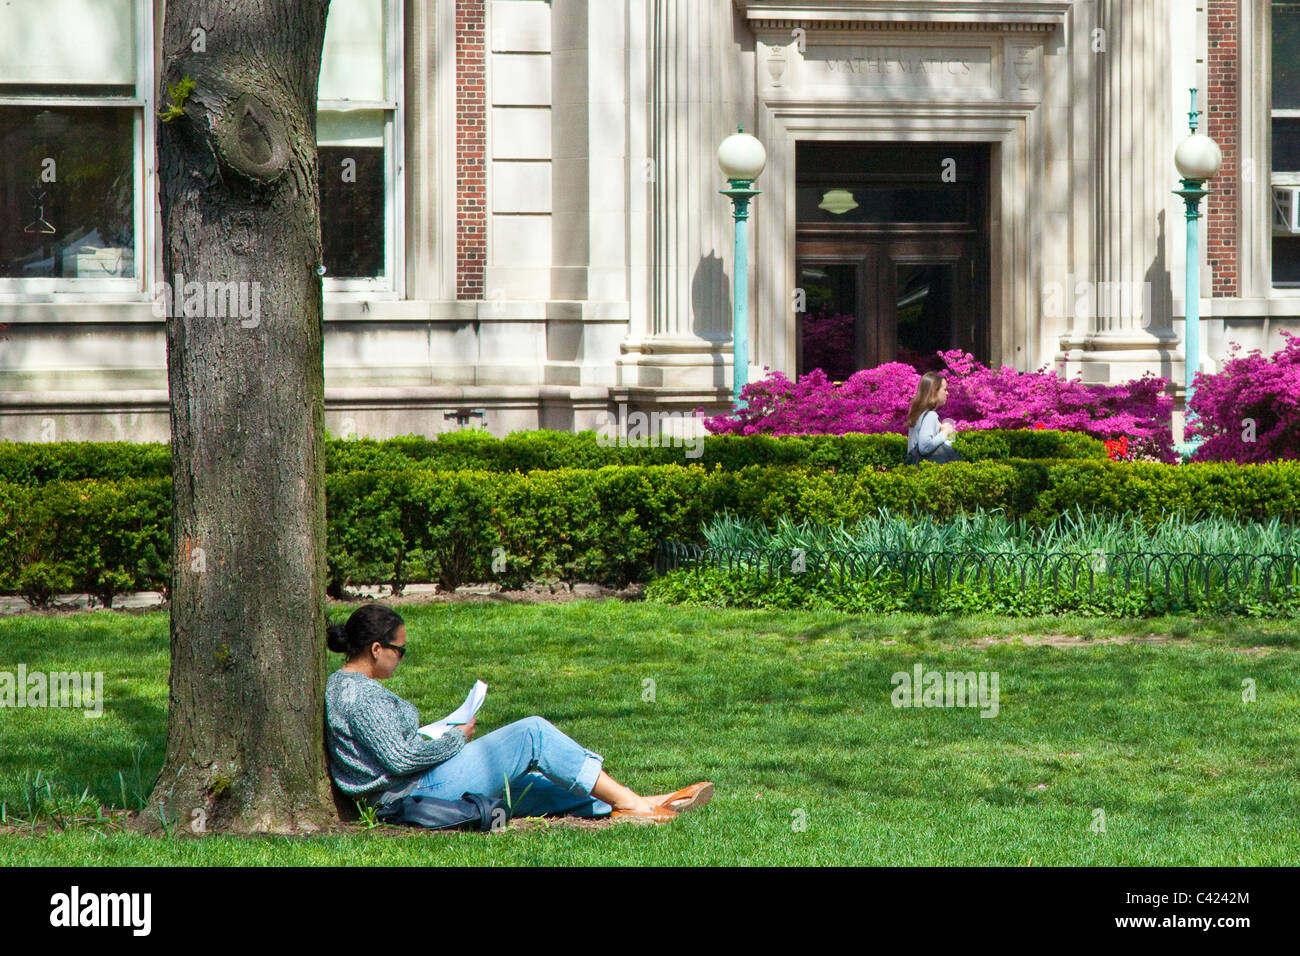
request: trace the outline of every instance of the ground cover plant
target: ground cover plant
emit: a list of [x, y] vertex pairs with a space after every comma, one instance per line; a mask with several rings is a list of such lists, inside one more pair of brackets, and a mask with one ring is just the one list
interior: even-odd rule
[[1300, 528], [1279, 519], [1247, 521], [1221, 516], [1190, 518], [1178, 511], [1153, 524], [1135, 515], [1096, 513], [1077, 507], [1041, 526], [1001, 511], [977, 511], [942, 520], [918, 511], [909, 516], [885, 511], [855, 522], [829, 525], [783, 518], [772, 526], [745, 516], [723, 515], [706, 524], [699, 546], [671, 544], [660, 551], [661, 570], [669, 572], [649, 586], [648, 595], [657, 601], [722, 606], [956, 613], [991, 612], [1022, 616], [1068, 612], [1113, 616], [1197, 612], [1289, 617], [1300, 613]]

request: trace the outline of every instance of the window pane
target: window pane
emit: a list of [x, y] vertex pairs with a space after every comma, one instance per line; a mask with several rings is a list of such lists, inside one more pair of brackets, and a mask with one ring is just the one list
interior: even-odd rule
[[0, 83], [29, 85], [62, 84], [134, 85], [136, 73], [135, 54], [136, 18], [141, 0], [11, 0], [0, 4]]
[[0, 106], [0, 224], [0, 278], [97, 278], [134, 276], [134, 188], [133, 109], [55, 108]]
[[322, 100], [384, 100], [386, 91], [385, 74], [385, 7], [388, 0], [331, 0], [327, 21], [318, 96]]
[[1273, 2], [1272, 10], [1272, 109], [1300, 109], [1300, 2]]
[[957, 347], [953, 337], [953, 266], [944, 264], [900, 264], [897, 269], [896, 307], [897, 313], [897, 361], [909, 364], [921, 371], [942, 371], [947, 367], [937, 352]]
[[1273, 283], [1275, 287], [1300, 288], [1300, 236], [1295, 237], [1275, 237], [1273, 241]]
[[951, 184], [930, 187], [850, 186], [800, 186], [797, 191], [797, 217], [799, 222], [844, 222], [867, 223], [918, 222], [966, 222], [969, 218], [967, 185]]
[[1273, 143], [1272, 152], [1272, 169], [1276, 172], [1293, 172], [1300, 171], [1300, 118], [1274, 118], [1272, 122]]
[[386, 114], [380, 111], [320, 112], [317, 125], [321, 197], [321, 221], [324, 262], [327, 278], [379, 277], [384, 274], [386, 243], [386, 163], [383, 137]]

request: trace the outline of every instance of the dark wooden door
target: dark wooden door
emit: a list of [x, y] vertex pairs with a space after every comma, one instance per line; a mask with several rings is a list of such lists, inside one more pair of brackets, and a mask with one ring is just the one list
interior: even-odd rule
[[841, 381], [857, 370], [895, 361], [904, 361], [923, 369], [944, 367], [936, 352], [958, 348], [978, 356], [987, 352], [987, 344], [981, 340], [981, 267], [978, 244], [965, 236], [901, 237], [847, 237], [810, 239], [798, 242], [797, 276], [804, 298], [805, 312], [798, 314], [797, 359], [800, 375], [815, 367], [823, 367], [832, 380]]
[[986, 363], [990, 360], [988, 225], [988, 150], [980, 145], [799, 143], [796, 157], [797, 281], [805, 309], [795, 315], [797, 374], [821, 367], [832, 380], [843, 380], [859, 369], [903, 360], [921, 369], [944, 368], [937, 352], [960, 348]]

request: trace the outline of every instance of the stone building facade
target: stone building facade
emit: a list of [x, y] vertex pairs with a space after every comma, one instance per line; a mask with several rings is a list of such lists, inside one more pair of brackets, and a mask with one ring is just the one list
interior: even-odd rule
[[[1231, 343], [1272, 352], [1300, 319], [1300, 3], [1250, 0], [333, 0], [320, 93], [327, 426], [333, 434], [433, 434], [458, 427], [587, 429], [618, 407], [674, 411], [725, 408], [731, 390], [732, 220], [715, 154], [722, 139], [743, 124], [769, 151], [750, 222], [750, 380], [773, 368], [792, 376], [820, 366], [834, 379], [887, 360], [923, 361], [939, 348], [963, 347], [989, 362], [1115, 383], [1150, 371], [1183, 381], [1184, 222], [1172, 154], [1187, 133], [1190, 87], [1200, 89], [1201, 128], [1221, 144], [1225, 161], [1202, 220], [1201, 298], [1206, 369], [1225, 359]], [[165, 331], [152, 295], [162, 277], [153, 130], [162, 3], [151, 0], [23, 0], [0, 8], [0, 256], [0, 439], [167, 439]]]

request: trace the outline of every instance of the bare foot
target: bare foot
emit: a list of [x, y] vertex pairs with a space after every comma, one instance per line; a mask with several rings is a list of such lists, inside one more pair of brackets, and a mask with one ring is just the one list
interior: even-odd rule
[[[635, 801], [621, 806], [616, 805], [616, 809], [625, 810], [637, 813], [651, 813], [660, 802], [654, 798], [644, 797], [637, 796]], [[665, 798], [672, 795], [661, 795]]]

